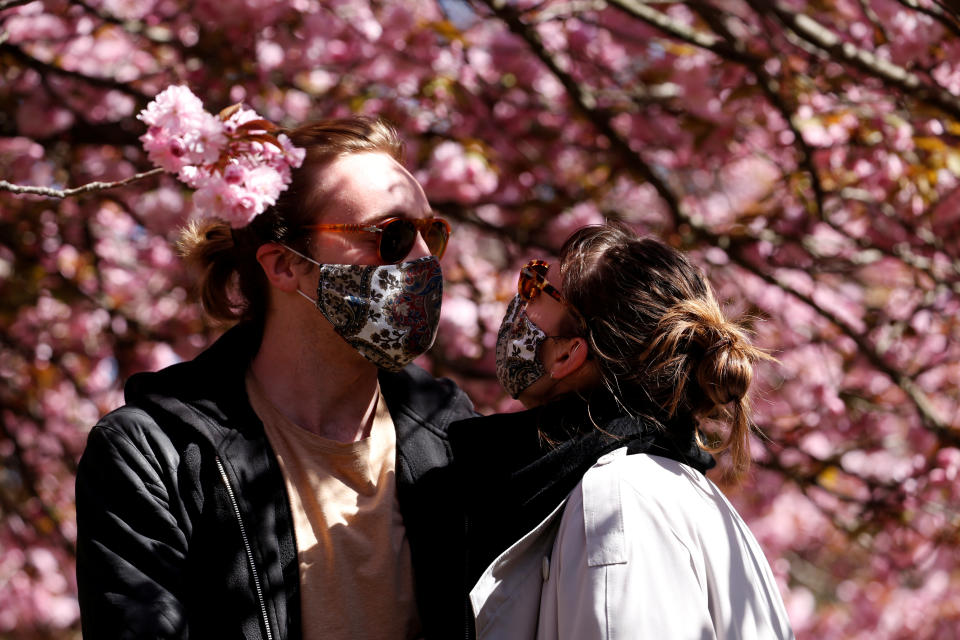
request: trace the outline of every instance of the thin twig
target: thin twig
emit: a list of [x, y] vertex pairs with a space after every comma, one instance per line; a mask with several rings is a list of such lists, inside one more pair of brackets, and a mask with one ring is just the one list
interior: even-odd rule
[[868, 0], [859, 0], [861, 10], [865, 17], [882, 35], [885, 42], [890, 42], [891, 39], [885, 27], [882, 23], [879, 17], [869, 4]]
[[57, 189], [46, 187], [13, 184], [0, 179], [0, 189], [17, 194], [34, 195], [56, 198], [64, 198], [85, 193], [110, 189], [122, 186], [164, 172], [163, 168], [155, 168], [146, 172], [140, 173], [118, 181], [110, 182], [95, 181], [78, 187], [66, 189]]

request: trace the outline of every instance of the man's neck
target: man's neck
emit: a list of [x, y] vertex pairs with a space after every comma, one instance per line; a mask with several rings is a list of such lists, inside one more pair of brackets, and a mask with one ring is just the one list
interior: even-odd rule
[[265, 396], [281, 413], [298, 426], [326, 438], [343, 442], [357, 441], [369, 435], [379, 396], [377, 369], [373, 364], [364, 359], [336, 334], [325, 337], [310, 335], [301, 328], [273, 325], [268, 321], [260, 347], [250, 366]]

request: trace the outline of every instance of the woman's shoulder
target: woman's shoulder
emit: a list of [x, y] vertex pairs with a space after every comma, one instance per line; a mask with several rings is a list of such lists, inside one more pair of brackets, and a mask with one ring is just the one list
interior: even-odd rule
[[592, 528], [599, 535], [608, 535], [629, 526], [642, 526], [642, 522], [672, 530], [681, 539], [696, 539], [698, 531], [722, 525], [721, 521], [740, 518], [715, 484], [694, 468], [673, 459], [642, 453], [628, 455], [624, 447], [603, 456], [588, 470], [575, 493], [582, 503], [585, 525], [590, 530], [592, 521], [613, 523], [610, 529]]
[[[637, 553], [646, 558], [644, 566], [651, 567], [676, 553], [689, 564], [689, 559], [700, 554], [697, 541], [709, 523], [698, 515], [698, 511], [716, 511], [696, 504], [701, 498], [699, 484], [701, 480], [708, 482], [698, 471], [677, 461], [641, 453], [628, 454], [626, 447], [604, 454], [585, 474], [569, 496], [558, 536], [558, 544], [570, 555], [581, 557], [586, 567], [625, 565], [637, 560]], [[649, 557], [649, 549], [659, 549], [655, 557]]]
[[626, 447], [607, 454], [599, 459], [587, 472], [594, 483], [617, 483], [629, 487], [633, 493], [639, 497], [656, 502], [669, 502], [676, 499], [697, 497], [701, 499], [711, 497], [714, 491], [719, 491], [713, 483], [702, 473], [691, 466], [670, 458], [645, 453], [629, 454]]
[[[699, 637], [702, 628], [740, 629], [742, 638], [792, 638], [774, 578], [761, 549], [747, 527], [716, 485], [694, 468], [672, 459], [641, 453], [629, 455], [624, 448], [603, 456], [587, 472], [569, 498], [550, 564], [580, 570], [578, 576], [590, 593], [603, 595], [606, 628], [612, 624], [626, 635], [656, 635], [674, 637]], [[603, 582], [591, 582], [591, 576], [602, 576]], [[563, 605], [576, 611], [575, 600]], [[637, 603], [651, 604], [646, 609]]]

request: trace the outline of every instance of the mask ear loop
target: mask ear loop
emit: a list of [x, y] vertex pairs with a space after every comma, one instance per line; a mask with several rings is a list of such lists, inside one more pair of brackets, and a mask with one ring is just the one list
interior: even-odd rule
[[281, 242], [277, 243], [282, 247], [293, 253], [299, 257], [317, 266], [323, 266], [321, 263], [312, 258]]
[[[280, 241], [279, 245], [305, 260], [319, 267], [323, 267], [323, 264], [309, 257], [287, 245], [281, 242]], [[315, 299], [311, 297], [306, 293], [299, 289], [299, 286], [296, 290], [296, 292], [309, 301], [318, 308], [320, 307], [320, 302], [319, 297]]]

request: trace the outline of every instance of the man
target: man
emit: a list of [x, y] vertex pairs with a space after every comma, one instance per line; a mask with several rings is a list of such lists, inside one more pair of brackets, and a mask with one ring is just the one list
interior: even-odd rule
[[438, 261], [445, 248], [450, 226], [433, 216], [422, 188], [401, 164], [401, 144], [394, 131], [378, 121], [354, 118], [309, 124], [289, 132], [294, 145], [306, 149], [306, 158], [276, 205], [240, 230], [215, 220], [192, 226], [184, 235], [184, 255], [203, 269], [202, 300], [210, 316], [239, 322], [195, 360], [132, 377], [125, 387], [126, 405], [103, 418], [92, 431], [77, 473], [78, 576], [83, 632], [86, 637], [409, 638], [432, 635], [433, 594], [414, 592], [413, 574], [436, 573], [447, 543], [424, 519], [435, 506], [422, 497], [439, 495], [434, 478], [447, 461], [446, 427], [451, 421], [474, 415], [470, 401], [452, 382], [436, 380], [409, 362], [432, 344], [438, 320], [442, 279]]

